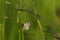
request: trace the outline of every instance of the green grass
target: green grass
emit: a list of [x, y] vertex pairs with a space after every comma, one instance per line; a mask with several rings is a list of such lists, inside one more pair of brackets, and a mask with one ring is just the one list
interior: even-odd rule
[[[0, 40], [60, 40], [59, 37], [60, 39], [60, 16], [56, 15], [59, 13], [56, 13], [56, 10], [59, 6], [60, 8], [60, 0], [0, 0]], [[23, 24], [25, 23], [29, 23], [27, 22], [31, 22], [31, 24], [29, 30], [23, 30]], [[26, 11], [20, 10], [16, 10], [19, 9], [23, 9]]]

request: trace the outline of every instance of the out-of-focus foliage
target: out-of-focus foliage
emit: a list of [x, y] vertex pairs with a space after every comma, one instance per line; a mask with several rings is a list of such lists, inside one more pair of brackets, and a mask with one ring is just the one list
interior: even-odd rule
[[0, 0], [0, 40], [60, 40], [60, 11], [59, 13], [60, 9], [60, 0]]

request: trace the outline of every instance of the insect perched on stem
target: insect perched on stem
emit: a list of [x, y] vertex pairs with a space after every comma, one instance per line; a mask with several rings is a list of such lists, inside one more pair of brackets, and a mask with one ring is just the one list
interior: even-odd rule
[[27, 22], [23, 24], [23, 30], [29, 30], [31, 24], [29, 23], [31, 22]]

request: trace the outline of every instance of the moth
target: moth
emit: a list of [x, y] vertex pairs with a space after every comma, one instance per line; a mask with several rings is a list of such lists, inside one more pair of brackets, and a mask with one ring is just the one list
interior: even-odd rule
[[29, 23], [31, 22], [27, 22], [23, 24], [23, 30], [29, 30], [31, 24]]

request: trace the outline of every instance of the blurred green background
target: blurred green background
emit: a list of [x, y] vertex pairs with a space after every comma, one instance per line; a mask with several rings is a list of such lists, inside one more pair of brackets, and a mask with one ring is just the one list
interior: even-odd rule
[[[0, 40], [60, 40], [60, 0], [0, 0]], [[29, 28], [28, 30], [24, 29], [22, 28], [24, 28], [24, 24], [26, 24], [27, 23], [26, 27], [30, 27]], [[31, 25], [28, 24], [29, 22], [30, 24]]]

